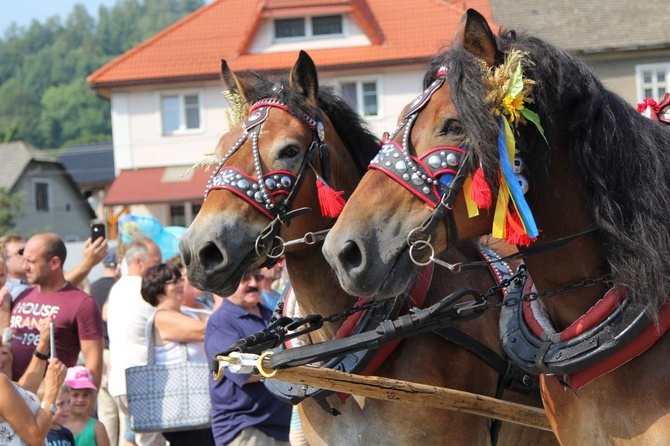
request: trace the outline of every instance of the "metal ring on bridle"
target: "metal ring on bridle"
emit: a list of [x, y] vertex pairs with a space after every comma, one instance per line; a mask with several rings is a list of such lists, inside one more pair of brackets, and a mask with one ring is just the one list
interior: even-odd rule
[[[416, 242], [421, 241], [428, 243], [430, 243], [432, 234], [428, 234], [426, 239], [421, 238], [421, 236], [425, 237], [427, 235], [423, 232], [423, 227], [416, 227], [409, 232], [406, 238], [406, 242], [408, 246], [412, 247]], [[415, 231], [417, 232], [418, 236], [414, 237]]]
[[[261, 242], [264, 238], [262, 233], [256, 240], [255, 245], [255, 249], [256, 253], [260, 258], [264, 255], [271, 259], [275, 259], [279, 258], [283, 255], [285, 251], [284, 240], [278, 236], [274, 236], [274, 240], [278, 240], [278, 244], [272, 244], [269, 252], [267, 249], [267, 245]], [[279, 253], [275, 254], [274, 253], [279, 247]]]
[[[435, 253], [433, 248], [429, 241], [423, 240], [417, 240], [411, 244], [409, 250], [409, 254], [410, 258], [415, 265], [420, 266], [426, 266], [430, 264], [433, 258]], [[421, 262], [415, 259], [413, 252], [414, 249], [420, 250], [427, 247], [429, 248], [431, 253], [427, 261]]]

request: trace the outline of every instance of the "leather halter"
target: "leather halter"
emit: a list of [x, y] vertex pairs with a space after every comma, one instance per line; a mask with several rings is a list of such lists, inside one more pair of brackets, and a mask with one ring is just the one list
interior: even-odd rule
[[[433, 211], [417, 231], [412, 231], [415, 237], [429, 237], [441, 221], [446, 219], [450, 239], [455, 239], [455, 224], [449, 215], [468, 173], [468, 152], [466, 147], [439, 146], [431, 149], [420, 157], [411, 155], [409, 143], [412, 128], [420, 112], [427, 104], [435, 92], [444, 85], [448, 68], [442, 66], [436, 74], [436, 78], [429, 87], [411, 103], [401, 122], [387, 141], [383, 144], [382, 149], [370, 163], [369, 169], [379, 170], [401, 185], [430, 206]], [[393, 139], [405, 128], [402, 146]]]
[[[219, 189], [228, 190], [245, 201], [272, 221], [260, 233], [256, 241], [256, 251], [259, 256], [265, 255], [267, 259], [263, 266], [272, 266], [283, 253], [283, 246], [279, 246], [281, 253], [277, 251], [275, 244], [282, 225], [289, 224], [291, 219], [311, 210], [307, 208], [292, 210], [292, 204], [301, 184], [318, 153], [322, 164], [322, 176], [327, 180], [330, 173], [329, 153], [325, 141], [325, 132], [318, 107], [314, 118], [301, 111], [292, 110], [278, 98], [267, 98], [254, 103], [244, 121], [245, 130], [241, 137], [221, 159], [209, 179], [205, 189], [205, 201], [210, 191]], [[263, 173], [261, 167], [258, 140], [262, 125], [268, 118], [271, 109], [280, 109], [300, 119], [312, 132], [312, 141], [304, 156], [297, 174], [282, 170]], [[252, 140], [252, 154], [254, 162], [255, 177], [235, 166], [224, 166], [225, 162], [245, 143], [250, 135]], [[275, 199], [281, 196], [286, 197], [279, 205]]]

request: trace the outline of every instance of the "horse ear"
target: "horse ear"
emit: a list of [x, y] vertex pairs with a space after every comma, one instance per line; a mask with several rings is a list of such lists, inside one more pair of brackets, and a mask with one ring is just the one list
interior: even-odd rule
[[242, 98], [244, 102], [248, 102], [247, 97], [247, 93], [251, 88], [247, 82], [236, 76], [229, 67], [226, 61], [222, 59], [221, 62], [221, 73], [222, 81], [226, 90], [229, 91], [231, 96], [238, 96]]
[[301, 50], [298, 59], [291, 71], [290, 78], [290, 86], [293, 90], [302, 94], [311, 105], [316, 105], [316, 100], [318, 89], [318, 80], [316, 68], [314, 63], [310, 56], [304, 51]]
[[497, 47], [496, 39], [486, 20], [480, 13], [473, 9], [468, 9], [459, 23], [453, 41], [455, 43], [459, 43], [467, 50], [474, 55], [484, 60], [488, 66], [493, 66], [502, 60], [502, 55]]

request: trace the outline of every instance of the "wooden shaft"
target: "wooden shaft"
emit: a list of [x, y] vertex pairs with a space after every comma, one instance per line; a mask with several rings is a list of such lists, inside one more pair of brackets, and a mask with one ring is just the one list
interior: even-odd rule
[[[300, 366], [284, 369], [278, 369], [272, 378], [281, 381], [307, 385], [317, 388], [377, 399], [427, 405], [434, 407], [488, 417], [545, 430], [552, 431], [548, 419], [543, 409], [497, 399], [490, 397], [457, 390], [375, 376], [362, 376], [325, 368]], [[264, 365], [265, 372], [270, 373], [269, 361], [265, 360]]]

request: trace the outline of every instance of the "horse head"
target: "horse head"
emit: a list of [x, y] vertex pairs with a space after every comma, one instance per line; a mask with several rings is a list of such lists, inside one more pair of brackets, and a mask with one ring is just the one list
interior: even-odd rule
[[273, 80], [260, 77], [251, 82], [237, 76], [222, 61], [222, 79], [229, 96], [238, 97], [247, 107], [244, 121], [221, 137], [216, 149], [218, 162], [207, 185], [203, 207], [183, 237], [180, 247], [190, 281], [199, 288], [225, 295], [234, 291], [243, 275], [258, 268], [272, 264], [285, 253], [314, 248], [310, 246], [284, 246], [284, 241], [300, 237], [308, 232], [325, 229], [332, 223], [333, 217], [321, 211], [317, 184], [348, 194], [352, 192], [363, 168], [356, 166], [358, 154], [350, 154], [338, 134], [337, 125], [346, 126], [340, 117], [346, 105], [328, 88], [319, 88], [315, 64], [305, 52], [301, 52], [287, 79]]
[[[421, 228], [441, 200], [446, 177], [465, 176], [474, 171], [476, 157], [467, 152], [473, 150], [464, 144], [468, 136], [452, 98], [452, 86], [446, 81], [451, 64], [435, 60], [430, 72], [426, 75], [422, 94], [404, 109], [399, 119], [398, 127], [386, 141], [358, 187], [348, 202], [342, 214], [326, 239], [324, 254], [338, 274], [342, 287], [350, 293], [365, 295], [395, 295], [402, 291], [406, 284], [406, 277], [433, 253], [446, 250], [448, 241], [454, 242], [486, 233], [491, 224], [492, 214], [484, 212], [464, 225], [454, 224], [468, 218], [465, 201], [458, 190], [452, 189], [452, 202], [446, 221], [435, 226], [430, 234], [419, 234]], [[454, 45], [465, 47], [482, 60], [492, 65], [500, 56], [490, 29], [483, 17], [472, 10], [465, 15], [454, 38]], [[414, 237], [430, 241], [431, 245], [417, 245], [409, 251]]]

